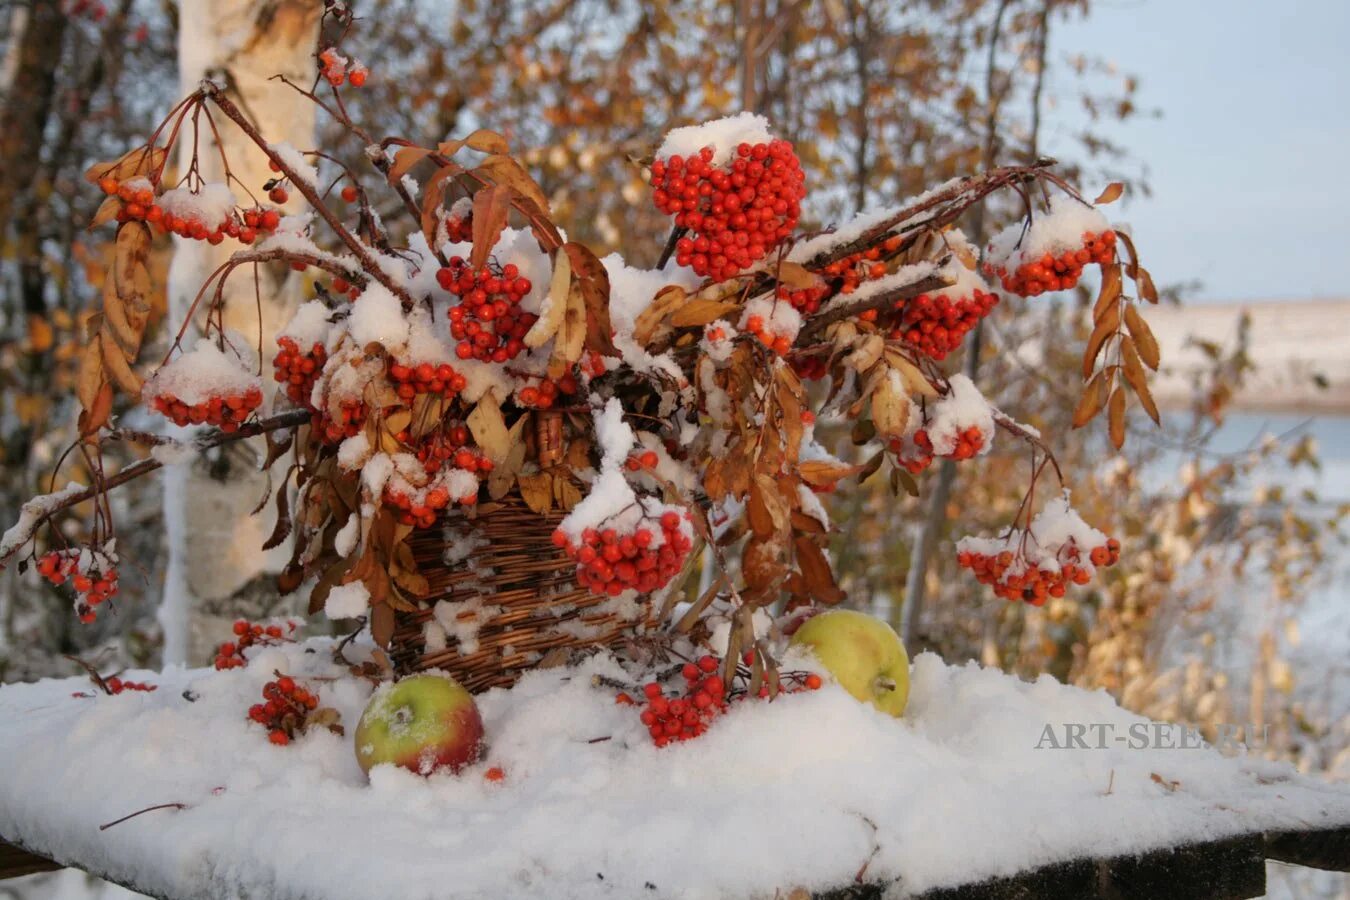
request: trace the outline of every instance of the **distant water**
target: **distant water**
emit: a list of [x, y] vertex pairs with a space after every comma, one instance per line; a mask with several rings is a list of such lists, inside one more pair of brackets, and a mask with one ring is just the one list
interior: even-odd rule
[[[1350, 501], [1350, 415], [1242, 412], [1231, 415], [1214, 434], [1206, 450], [1215, 454], [1238, 453], [1259, 445], [1265, 435], [1273, 436], [1290, 445], [1306, 435], [1311, 435], [1316, 443], [1320, 464], [1318, 471], [1302, 466], [1295, 474], [1274, 466], [1254, 477], [1255, 482], [1265, 484], [1274, 483], [1296, 488], [1313, 488], [1324, 506]], [[1159, 466], [1158, 476], [1171, 479], [1174, 467], [1187, 457], [1186, 451], [1178, 450], [1167, 455]]]

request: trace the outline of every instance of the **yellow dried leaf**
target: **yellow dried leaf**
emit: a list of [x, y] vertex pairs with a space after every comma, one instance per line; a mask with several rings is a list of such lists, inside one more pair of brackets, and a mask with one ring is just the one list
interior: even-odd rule
[[737, 309], [739, 305], [734, 301], [723, 301], [708, 299], [695, 299], [681, 306], [670, 315], [671, 324], [675, 327], [697, 327], [702, 326], [728, 315]]
[[548, 294], [537, 320], [524, 337], [523, 341], [526, 346], [532, 349], [542, 346], [555, 336], [562, 324], [567, 309], [568, 295], [571, 286], [572, 274], [570, 259], [567, 253], [560, 252], [555, 254], [553, 270]]
[[1122, 182], [1113, 182], [1108, 184], [1094, 201], [1094, 205], [1106, 205], [1111, 203], [1118, 199], [1123, 194], [1124, 188]]
[[466, 423], [476, 443], [483, 453], [495, 464], [505, 461], [511, 446], [511, 439], [500, 408], [493, 391], [490, 390], [484, 394], [466, 419]]
[[1160, 363], [1160, 351], [1156, 340], [1150, 328], [1134, 304], [1128, 304], [1125, 309], [1124, 316], [1126, 326], [1137, 348], [1141, 361], [1151, 369], [1156, 371]]

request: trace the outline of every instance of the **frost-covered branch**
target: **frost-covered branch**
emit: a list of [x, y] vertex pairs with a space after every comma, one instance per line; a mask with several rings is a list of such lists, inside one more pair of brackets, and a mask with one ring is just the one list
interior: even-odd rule
[[[0, 537], [0, 571], [6, 566], [11, 558], [31, 540], [42, 525], [61, 512], [100, 496], [113, 489], [162, 468], [165, 463], [150, 456], [131, 465], [91, 487], [73, 484], [60, 491], [33, 498], [21, 507], [19, 520]], [[305, 424], [311, 419], [307, 410], [292, 410], [241, 426], [233, 433], [214, 431], [191, 442], [191, 448], [201, 451], [255, 436]], [[115, 436], [133, 440], [139, 439], [140, 432], [116, 432]]]

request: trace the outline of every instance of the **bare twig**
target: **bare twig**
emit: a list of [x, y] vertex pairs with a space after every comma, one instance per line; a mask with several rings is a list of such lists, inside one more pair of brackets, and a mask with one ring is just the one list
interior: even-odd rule
[[99, 830], [103, 831], [148, 812], [164, 809], [171, 809], [182, 810], [188, 808], [189, 805], [181, 802], [170, 802], [147, 807], [122, 817], [113, 821], [99, 826]]

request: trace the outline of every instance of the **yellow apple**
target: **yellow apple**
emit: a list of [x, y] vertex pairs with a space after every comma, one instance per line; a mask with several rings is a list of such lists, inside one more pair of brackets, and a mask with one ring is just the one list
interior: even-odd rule
[[408, 677], [378, 689], [363, 713], [355, 735], [355, 747], [358, 763], [367, 774], [376, 764], [393, 763], [423, 776], [444, 769], [455, 771], [477, 760], [481, 751], [483, 728], [481, 717], [471, 694], [455, 680], [440, 675], [424, 674]]
[[830, 610], [810, 618], [797, 629], [791, 639], [791, 645], [808, 647], [840, 685], [859, 701], [868, 702], [881, 711], [897, 717], [903, 714], [909, 694], [909, 660], [899, 636], [885, 621], [860, 612], [849, 610]]

